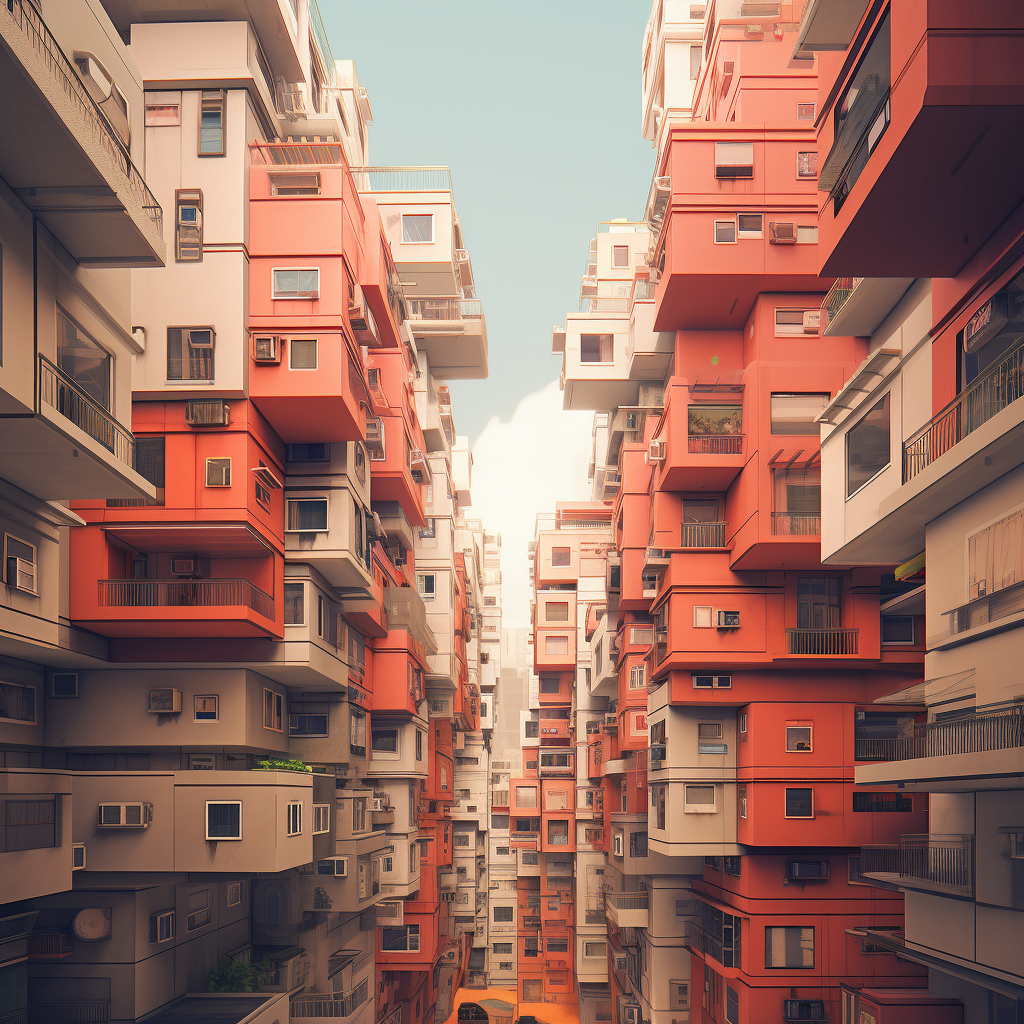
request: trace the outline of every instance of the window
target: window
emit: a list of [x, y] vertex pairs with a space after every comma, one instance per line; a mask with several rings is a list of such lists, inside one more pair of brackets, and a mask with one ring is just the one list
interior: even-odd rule
[[304, 583], [286, 583], [284, 585], [284, 621], [286, 625], [304, 625]]
[[284, 695], [264, 687], [263, 693], [264, 703], [264, 728], [276, 732], [283, 732], [284, 708]]
[[568, 547], [553, 547], [551, 550], [551, 565], [554, 567], [562, 567], [569, 566], [571, 562], [571, 549]]
[[242, 830], [241, 801], [206, 801], [206, 840], [240, 840], [242, 836]]
[[684, 811], [689, 813], [715, 811], [715, 786], [698, 785], [684, 785]]
[[331, 804], [313, 804], [313, 835], [325, 834], [330, 832], [330, 820]]
[[[817, 244], [818, 240], [818, 229], [817, 225], [797, 225], [796, 244]], [[818, 325], [814, 324], [814, 330], [806, 333], [818, 334]]]
[[57, 847], [56, 821], [57, 802], [55, 797], [39, 799], [17, 799], [8, 797], [5, 803], [4, 815], [2, 820], [6, 830], [6, 852], [23, 851]]
[[795, 926], [767, 926], [765, 930], [765, 968], [770, 969], [814, 969], [814, 928]]
[[735, 243], [737, 240], [737, 228], [736, 221], [732, 220], [714, 220], [714, 240], [716, 244], [729, 243]]
[[201, 190], [184, 190], [180, 189], [175, 192], [176, 221], [175, 232], [175, 257], [177, 262], [201, 262], [203, 255], [203, 195]]
[[493, 919], [495, 922], [504, 923], [512, 922], [514, 919], [514, 908], [510, 906], [495, 906], [493, 909]]
[[287, 499], [286, 504], [286, 532], [314, 533], [319, 532], [328, 532], [328, 498], [307, 499]]
[[418, 528], [419, 539], [436, 539], [436, 518], [428, 517], [425, 521], [425, 525]]
[[[690, 438], [714, 437], [716, 441], [706, 450], [713, 453], [727, 453], [740, 450], [736, 445], [742, 430], [742, 405], [689, 405], [688, 412], [688, 434]], [[700, 443], [690, 442], [690, 451], [699, 452], [705, 450]], [[731, 444], [725, 435], [735, 435], [735, 440]]]
[[35, 686], [25, 685], [0, 680], [0, 720], [4, 720], [28, 723], [35, 723]]
[[319, 268], [289, 268], [287, 269], [273, 269], [272, 274], [272, 299], [277, 300], [315, 300], [319, 298]]
[[4, 581], [8, 587], [33, 595], [37, 594], [36, 565], [37, 550], [35, 545], [25, 542], [10, 534], [4, 534]]
[[816, 111], [816, 103], [803, 102], [797, 104], [797, 120], [814, 120]]
[[881, 623], [881, 643], [886, 644], [898, 644], [911, 645], [915, 643], [915, 617], [909, 616], [882, 616]]
[[206, 458], [206, 487], [231, 487], [231, 458]]
[[778, 534], [803, 535], [814, 535], [820, 531], [821, 490], [820, 481], [820, 466], [802, 469], [774, 469], [773, 474], [774, 500], [773, 531]]
[[302, 803], [293, 801], [286, 804], [286, 833], [288, 837], [301, 835], [302, 831]]
[[763, 238], [763, 215], [751, 213], [740, 213], [737, 218], [738, 224], [738, 238], [743, 239]]
[[541, 674], [539, 682], [539, 693], [550, 695], [560, 693], [560, 679], [559, 675]]
[[167, 328], [167, 381], [212, 381], [214, 377], [214, 366], [215, 332], [210, 328]]
[[319, 172], [310, 173], [278, 173], [270, 174], [271, 195], [286, 197], [293, 196], [319, 196], [321, 189]]
[[727, 1024], [738, 1024], [739, 1020], [739, 1004], [738, 993], [730, 986], [726, 984], [725, 989], [726, 998], [725, 1017]]
[[842, 577], [802, 577], [797, 579], [797, 628], [826, 630], [841, 628], [841, 616]]
[[[57, 364], [62, 371], [104, 409], [110, 410], [111, 382], [113, 359], [110, 354], [62, 310], [58, 308]], [[64, 405], [58, 397], [58, 410], [69, 416], [71, 398], [67, 397]]]
[[226, 154], [225, 123], [225, 93], [221, 91], [203, 91], [199, 127], [198, 156], [222, 156]]
[[420, 948], [420, 924], [411, 924], [401, 927], [382, 927], [381, 932], [381, 947], [384, 952], [418, 952]]
[[318, 443], [292, 443], [286, 445], [286, 461], [291, 462], [330, 462], [330, 444], [326, 442]]
[[317, 339], [290, 339], [288, 344], [289, 354], [289, 368], [293, 370], [305, 370], [310, 369], [314, 370], [318, 368], [318, 344]]
[[818, 155], [816, 151], [797, 151], [797, 178], [802, 179], [816, 179], [818, 175]]
[[497, 942], [492, 944], [492, 952], [497, 955], [512, 955], [513, 951], [513, 943], [509, 942]]
[[854, 792], [852, 806], [853, 812], [913, 812], [913, 797], [896, 793]]
[[743, 711], [738, 718], [740, 735], [746, 735], [747, 731], [747, 721], [748, 723], [747, 713]]
[[180, 107], [178, 103], [168, 104], [145, 104], [145, 127], [176, 126], [180, 125]]
[[[712, 675], [695, 675], [691, 677], [694, 688], [704, 689], [719, 688], [731, 688], [731, 675], [725, 675], [716, 676]], [[709, 613], [707, 625], [710, 625], [710, 615]], [[706, 609], [710, 613], [713, 609]], [[695, 627], [698, 623], [695, 620]], [[695, 608], [695, 612], [699, 609]]]
[[371, 733], [371, 748], [374, 756], [385, 758], [398, 758], [400, 753], [399, 746], [399, 733], [397, 728], [372, 728]]
[[208, 695], [204, 696], [194, 696], [194, 719], [197, 721], [216, 721], [219, 717], [219, 697], [216, 695]]
[[569, 638], [565, 636], [547, 636], [545, 639], [545, 646], [544, 651], [545, 655], [559, 656], [560, 655], [568, 655], [569, 642]]
[[563, 953], [568, 952], [568, 939], [548, 939], [546, 943], [547, 951], [555, 953]]
[[352, 709], [350, 713], [350, 755], [365, 759], [366, 753], [366, 713], [360, 709]]
[[827, 393], [811, 393], [807, 394], [787, 393], [772, 393], [771, 398], [771, 433], [785, 435], [809, 435], [817, 437], [821, 431], [815, 418], [821, 414], [829, 403], [831, 395]]
[[434, 238], [433, 214], [402, 214], [401, 220], [403, 244], [417, 244], [432, 243]]
[[886, 394], [847, 434], [846, 440], [847, 456], [847, 497], [851, 496], [890, 464], [890, 395]]
[[642, 858], [648, 856], [648, 836], [647, 832], [631, 832], [629, 838], [629, 856], [634, 857]]
[[50, 697], [60, 699], [75, 699], [79, 697], [79, 678], [77, 672], [56, 672], [51, 675], [50, 686]]
[[152, 914], [150, 918], [150, 942], [157, 943], [167, 942], [173, 939], [176, 931], [174, 910], [168, 910]]
[[416, 578], [418, 592], [425, 601], [433, 601], [436, 591], [436, 578], [435, 574], [421, 574], [417, 573]]
[[739, 818], [747, 818], [747, 806], [748, 794], [747, 787], [743, 786], [738, 788], [738, 798]]
[[415, 731], [415, 759], [419, 761], [423, 760], [423, 732], [417, 728]]
[[743, 142], [715, 142], [715, 177], [721, 179], [753, 178], [753, 143]]
[[580, 359], [582, 363], [609, 363], [614, 361], [614, 336], [610, 334], [583, 334], [580, 338]]
[[367, 798], [363, 797], [353, 798], [353, 824], [352, 829], [354, 833], [360, 833], [366, 830]]
[[811, 311], [802, 309], [776, 308], [775, 313], [775, 336], [805, 336], [804, 327], [804, 314]]
[[785, 818], [814, 818], [813, 793], [812, 788], [785, 788]]
[[691, 81], [696, 81], [699, 76], [699, 70], [701, 65], [702, 47], [698, 45], [695, 46], [691, 45], [689, 55], [689, 77]]
[[689, 981], [672, 980], [669, 982], [670, 990], [670, 1004], [669, 1009], [676, 1011], [689, 1009]]
[[612, 247], [612, 268], [629, 268], [629, 245], [616, 245]]
[[646, 666], [642, 664], [632, 666], [630, 670], [629, 685], [629, 690], [636, 690], [643, 689], [646, 684]]
[[550, 845], [568, 845], [568, 821], [548, 821], [547, 842]]
[[545, 616], [548, 621], [557, 622], [567, 622], [569, 618], [569, 606], [568, 602], [557, 602], [549, 601], [545, 603]]
[[812, 726], [792, 726], [786, 725], [786, 748], [787, 752], [812, 752]]

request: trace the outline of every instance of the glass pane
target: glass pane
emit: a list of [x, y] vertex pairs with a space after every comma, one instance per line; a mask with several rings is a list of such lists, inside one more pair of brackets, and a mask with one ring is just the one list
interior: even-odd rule
[[890, 397], [888, 393], [884, 398], [871, 409], [847, 434], [848, 497], [854, 493], [890, 463]]
[[433, 217], [430, 213], [423, 215], [402, 215], [402, 243], [430, 243], [433, 239]]
[[57, 362], [61, 371], [77, 383], [81, 389], [106, 410], [110, 410], [110, 396], [112, 357], [69, 318], [62, 311], [58, 312]]

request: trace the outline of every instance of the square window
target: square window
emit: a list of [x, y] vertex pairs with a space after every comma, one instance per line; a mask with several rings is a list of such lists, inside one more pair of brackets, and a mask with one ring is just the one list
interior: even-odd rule
[[812, 726], [786, 726], [786, 748], [787, 752], [812, 752]]
[[286, 833], [289, 837], [301, 835], [302, 831], [302, 803], [293, 801], [286, 804]]
[[785, 818], [814, 818], [813, 792], [812, 788], [785, 788]]
[[724, 243], [733, 243], [737, 241], [737, 225], [735, 220], [715, 220], [714, 225], [714, 241], [719, 244]]
[[328, 498], [286, 499], [286, 532], [310, 533], [327, 532], [328, 528]]
[[545, 614], [548, 621], [557, 622], [567, 622], [569, 618], [569, 606], [568, 602], [557, 602], [549, 601], [545, 603]]
[[210, 328], [167, 328], [167, 381], [214, 381], [215, 332]]
[[739, 213], [737, 219], [738, 225], [738, 236], [740, 239], [763, 238], [763, 215], [758, 213]]
[[317, 339], [291, 339], [288, 344], [289, 352], [289, 368], [295, 370], [318, 369], [318, 344]]
[[216, 721], [219, 717], [219, 697], [216, 695], [194, 696], [194, 719], [197, 721]]
[[614, 361], [614, 336], [610, 334], [582, 334], [580, 338], [580, 363], [610, 363]]
[[206, 801], [206, 839], [211, 841], [234, 840], [242, 840], [242, 830], [241, 801]]
[[913, 616], [892, 616], [886, 615], [881, 618], [882, 631], [881, 642], [885, 644], [894, 644], [913, 645], [915, 641], [915, 620]]
[[724, 179], [753, 178], [753, 143], [745, 142], [715, 142], [715, 178]]
[[816, 179], [818, 176], [818, 156], [817, 151], [799, 151], [797, 154], [797, 177], [801, 179]]
[[436, 578], [435, 574], [417, 574], [417, 589], [419, 593], [424, 600], [433, 600], [436, 592]]
[[816, 111], [816, 104], [805, 102], [797, 104], [797, 116], [798, 120], [814, 120]]
[[319, 298], [319, 268], [287, 268], [272, 270], [272, 299], [277, 300], [315, 300]]
[[551, 565], [554, 567], [562, 567], [569, 566], [571, 561], [571, 549], [568, 547], [553, 547], [551, 550]]
[[51, 678], [50, 693], [51, 698], [70, 699], [79, 698], [79, 680], [77, 672], [54, 672]]
[[206, 487], [212, 488], [217, 487], [231, 487], [231, 458], [206, 458]]
[[569, 645], [569, 638], [565, 636], [547, 636], [545, 639], [545, 646], [544, 651], [545, 655], [556, 656], [568, 655]]
[[767, 926], [765, 930], [765, 968], [770, 969], [814, 969], [814, 928], [795, 926]]
[[26, 723], [34, 723], [36, 719], [36, 692], [34, 686], [0, 681], [0, 721], [12, 721]]
[[612, 268], [629, 268], [629, 245], [616, 245], [612, 247]]
[[401, 214], [402, 244], [420, 244], [433, 243], [434, 235], [433, 214]]
[[694, 606], [693, 611], [693, 628], [712, 628], [713, 622], [713, 608], [710, 606]]

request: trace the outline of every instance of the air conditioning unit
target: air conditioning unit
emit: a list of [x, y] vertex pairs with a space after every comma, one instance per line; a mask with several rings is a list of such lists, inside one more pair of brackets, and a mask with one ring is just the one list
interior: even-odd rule
[[142, 802], [129, 802], [125, 803], [99, 803], [98, 808], [98, 816], [97, 823], [100, 828], [147, 828], [152, 820], [153, 804]]
[[623, 834], [617, 831], [613, 836], [613, 855], [617, 857], [624, 857], [624, 847]]
[[75, 871], [85, 869], [87, 860], [86, 855], [86, 846], [82, 843], [76, 843], [72, 845], [72, 870]]
[[808, 310], [803, 313], [803, 333], [808, 334], [819, 334], [821, 326], [821, 309], [815, 310]]
[[8, 557], [7, 564], [6, 582], [8, 586], [21, 591], [32, 594], [36, 594], [35, 566], [33, 562], [19, 557]]
[[228, 426], [230, 422], [230, 407], [227, 402], [220, 400], [191, 400], [186, 403], [185, 420], [187, 425], [195, 427], [218, 426]]
[[304, 93], [304, 83], [288, 83], [282, 78], [277, 79], [277, 106], [283, 115], [291, 120], [298, 120], [306, 117], [308, 113]]
[[384, 421], [378, 417], [368, 417], [366, 421], [366, 446], [372, 458], [376, 457], [382, 461], [385, 457], [385, 440]]
[[770, 222], [769, 227], [769, 240], [771, 244], [796, 244], [797, 238], [797, 225], [793, 222]]
[[170, 574], [175, 577], [198, 578], [207, 578], [209, 574], [209, 561], [206, 557], [190, 556], [172, 558], [170, 565]]
[[216, 766], [216, 755], [208, 754], [189, 754], [189, 770], [215, 770]]
[[809, 880], [818, 881], [827, 881], [830, 876], [830, 865], [828, 861], [789, 861], [786, 865], [786, 877], [789, 879], [805, 881]]
[[380, 391], [380, 368], [372, 367], [367, 369], [367, 380], [369, 388], [374, 391]]
[[182, 694], [180, 690], [173, 688], [161, 688], [149, 690], [148, 712], [155, 714], [180, 714], [182, 710]]
[[641, 1024], [640, 1007], [633, 1005], [627, 1005], [620, 1008], [620, 1024]]
[[379, 334], [374, 318], [363, 297], [361, 291], [357, 291], [356, 301], [349, 303], [348, 309], [350, 325], [357, 341], [362, 345], [369, 347], [379, 347], [380, 343]]
[[256, 335], [253, 339], [253, 360], [259, 363], [276, 364], [280, 363], [282, 346], [280, 337], [275, 335]]
[[660, 462], [664, 461], [666, 454], [666, 443], [663, 441], [650, 441], [646, 458], [648, 463]]
[[738, 628], [740, 625], [740, 615], [739, 611], [723, 611], [721, 610], [717, 612], [717, 628], [722, 629]]
[[627, 971], [627, 957], [624, 955], [620, 955], [616, 954], [614, 957], [614, 969], [618, 971], [625, 972]]

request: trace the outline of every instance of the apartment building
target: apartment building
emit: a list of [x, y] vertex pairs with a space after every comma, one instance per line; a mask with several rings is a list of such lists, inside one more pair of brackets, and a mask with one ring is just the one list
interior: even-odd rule
[[[0, 66], [7, 111], [0, 123], [0, 417], [0, 529], [4, 544], [0, 641], [0, 1019], [11, 1021], [267, 1021], [343, 1016], [354, 1023], [445, 1020], [469, 962], [471, 941], [445, 896], [462, 841], [453, 833], [458, 761], [487, 760], [500, 668], [500, 539], [460, 511], [470, 505], [469, 446], [454, 437], [445, 379], [486, 376], [486, 333], [446, 169], [371, 168], [368, 157], [369, 102], [351, 60], [335, 60], [315, 3], [209, 3], [187, 11], [101, 0], [71, 4], [14, 0], [0, 12]], [[486, 775], [476, 772], [481, 828], [486, 833]], [[446, 300], [445, 319], [423, 311], [435, 299]]]
[[[1020, 183], [1001, 160], [1014, 130], [1015, 108], [1006, 105], [1018, 86], [1020, 11], [994, 4], [963, 12], [934, 5], [808, 5], [795, 48], [818, 65], [819, 266], [836, 279], [821, 308], [824, 335], [855, 334], [866, 340], [864, 358], [821, 414], [822, 552], [826, 564], [893, 564], [910, 589], [888, 607], [915, 622], [914, 643], [926, 649], [923, 681], [880, 697], [881, 705], [909, 722], [897, 737], [884, 740], [855, 772], [856, 788], [868, 795], [891, 785], [930, 808], [926, 829], [903, 828], [888, 845], [865, 845], [859, 858], [863, 874], [905, 896], [905, 921], [899, 930], [871, 932], [870, 942], [928, 970], [928, 986], [921, 999], [893, 998], [868, 986], [843, 990], [843, 1021], [1017, 1021], [1024, 1012], [1024, 961], [1020, 948], [1020, 907], [1014, 891], [1021, 810], [1019, 638], [1024, 471], [1021, 467], [1022, 376]], [[905, 251], [877, 244], [871, 220], [885, 207], [880, 236], [906, 238]]]

